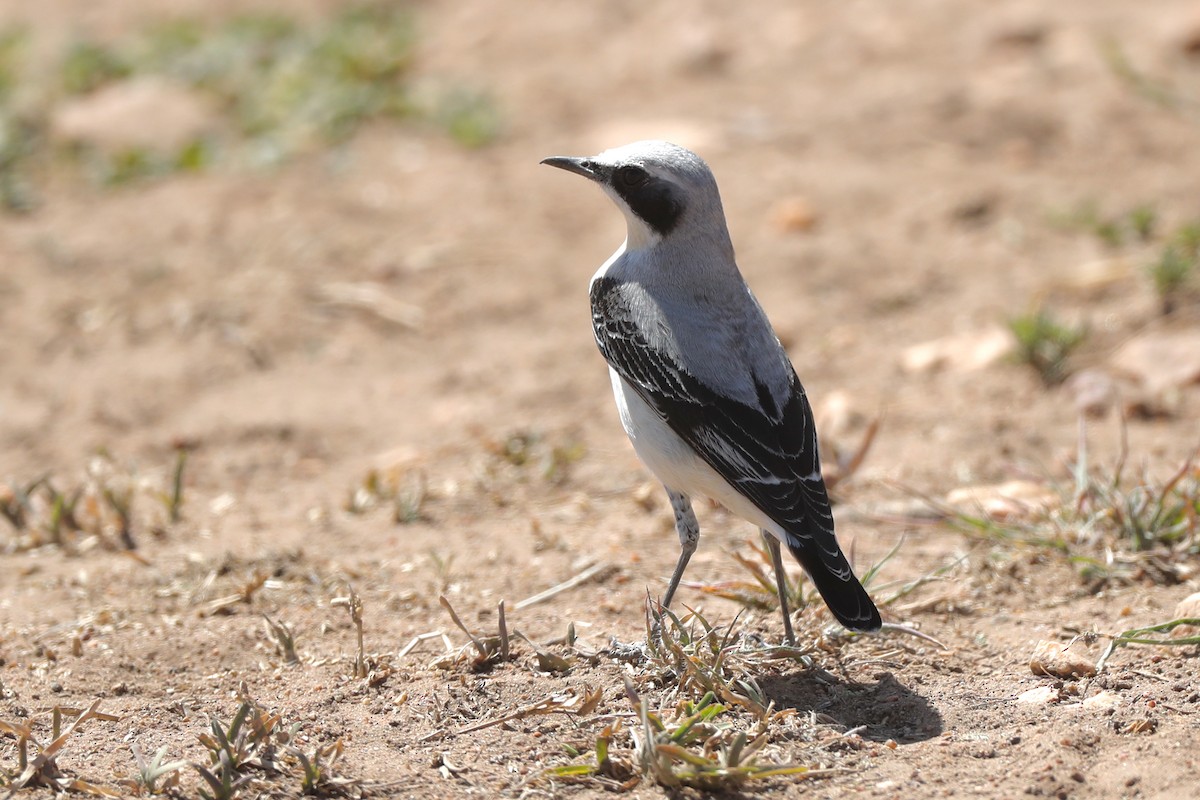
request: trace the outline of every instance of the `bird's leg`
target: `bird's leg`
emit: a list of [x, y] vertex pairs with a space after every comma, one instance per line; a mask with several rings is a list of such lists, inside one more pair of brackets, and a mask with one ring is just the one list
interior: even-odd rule
[[688, 496], [667, 487], [667, 491], [674, 513], [676, 531], [680, 540], [681, 552], [667, 591], [662, 601], [663, 608], [669, 607], [687, 565], [697, 547], [700, 534], [699, 526]]
[[770, 554], [776, 579], [777, 593], [782, 612], [786, 639], [789, 646], [795, 646], [795, 642], [787, 596], [786, 579], [782, 561], [780, 544], [777, 538], [764, 529], [760, 529], [761, 536]]

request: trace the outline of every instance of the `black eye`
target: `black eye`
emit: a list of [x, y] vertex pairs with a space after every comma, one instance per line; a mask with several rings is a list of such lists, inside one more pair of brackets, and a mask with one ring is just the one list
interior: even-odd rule
[[645, 170], [636, 166], [625, 166], [617, 169], [614, 176], [617, 184], [629, 188], [633, 188], [645, 183], [649, 176]]

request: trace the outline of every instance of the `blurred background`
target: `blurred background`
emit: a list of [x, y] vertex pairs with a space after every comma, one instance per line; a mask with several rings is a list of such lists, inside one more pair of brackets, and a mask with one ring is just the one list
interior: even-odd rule
[[589, 334], [586, 281], [623, 237], [622, 218], [594, 188], [537, 165], [546, 154], [589, 154], [639, 138], [668, 137], [708, 158], [721, 185], [741, 265], [793, 356], [820, 414], [828, 461], [846, 461], [874, 420], [882, 425], [857, 481], [864, 497], [887, 494], [889, 481], [940, 491], [1031, 470], [1049, 472], [1076, 446], [1078, 417], [1109, 423], [1101, 439], [1115, 447], [1117, 414], [1129, 419], [1130, 440], [1146, 458], [1181, 458], [1191, 444], [1200, 353], [1196, 313], [1200, 296], [1200, 12], [1193, 2], [1159, 2], [1152, 15], [1129, 3], [783, 3], [751, 13], [719, 3], [533, 3], [503, 15], [486, 3], [182, 2], [0, 3], [0, 475], [15, 481], [83, 471], [93, 454], [158, 470], [182, 450], [199, 455], [188, 485], [255, 509], [259, 521], [322, 518], [377, 469], [402, 483], [413, 469], [452, 496], [468, 484], [477, 452], [521, 461], [528, 446], [572, 474], [538, 501], [552, 505], [571, 492], [622, 494], [645, 479], [615, 423], [605, 370]]
[[[892, 473], [965, 477], [994, 468], [994, 455], [1073, 435], [1076, 393], [1054, 387], [1082, 371], [1100, 400], [1114, 391], [1162, 425], [1190, 402], [1177, 387], [1195, 378], [1194, 320], [1200, 195], [1196, 184], [1200, 114], [1200, 12], [1193, 2], [1159, 2], [1151, 15], [1127, 3], [801, 3], [747, 12], [721, 4], [535, 3], [501, 15], [485, 3], [13, 2], [0, 5], [0, 360], [0, 473], [71, 464], [101, 446], [144, 455], [176, 438], [226, 442], [235, 452], [266, 431], [288, 428], [296, 455], [334, 464], [380, 449], [467, 442], [477, 429], [574, 426], [589, 446], [624, 453], [607, 410], [606, 379], [587, 332], [586, 280], [622, 237], [622, 222], [597, 191], [536, 166], [546, 154], [588, 154], [638, 138], [667, 137], [701, 152], [717, 171], [742, 265], [819, 401], [840, 396], [834, 427], [885, 410], [888, 424], [878, 444]], [[1173, 333], [1153, 361], [1164, 375], [1121, 349], [1150, 329]], [[1020, 335], [1032, 338], [1025, 370], [1006, 357]]]

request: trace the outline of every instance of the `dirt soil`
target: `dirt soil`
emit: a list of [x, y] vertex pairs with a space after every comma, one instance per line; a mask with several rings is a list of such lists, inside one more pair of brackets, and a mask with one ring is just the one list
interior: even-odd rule
[[[1080, 430], [1071, 391], [1045, 388], [1032, 369], [1002, 358], [979, 368], [905, 369], [908, 347], [994, 326], [1045, 301], [1091, 326], [1085, 362], [1099, 364], [1130, 335], [1162, 323], [1138, 251], [1118, 250], [1059, 219], [1087, 202], [1112, 215], [1149, 203], [1167, 226], [1200, 216], [1200, 65], [1186, 44], [1200, 27], [1194, 3], [1055, 2], [599, 3], [525, 2], [519, 10], [468, 0], [416, 4], [419, 80], [487, 87], [504, 116], [503, 136], [483, 149], [465, 150], [434, 125], [373, 124], [345, 147], [258, 172], [223, 169], [109, 190], [66, 178], [51, 185], [36, 213], [0, 218], [0, 480], [18, 485], [48, 474], [59, 488], [132, 481], [134, 556], [93, 538], [29, 549], [0, 521], [0, 720], [30, 724], [47, 741], [50, 708], [99, 706], [116, 719], [89, 722], [58, 757], [63, 772], [112, 789], [136, 771], [129, 745], [200, 763], [210, 714], [229, 720], [240, 692], [302, 727], [304, 747], [343, 741], [337, 772], [373, 796], [605, 796], [604, 785], [546, 779], [547, 768], [582, 762], [604, 724], [630, 717], [622, 676], [635, 676], [654, 700], [671, 696], [632, 666], [604, 656], [560, 672], [539, 671], [533, 647], [515, 638], [511, 661], [473, 672], [468, 655], [441, 669], [447, 644], [468, 644], [437, 599], [443, 593], [468, 627], [494, 636], [502, 598], [510, 626], [539, 644], [561, 638], [572, 621], [582, 649], [644, 638], [645, 593], [660, 594], [678, 552], [667, 505], [623, 437], [590, 328], [586, 281], [623, 238], [623, 221], [600, 191], [537, 162], [549, 154], [588, 154], [639, 138], [668, 137], [701, 152], [718, 176], [741, 268], [774, 322], [820, 414], [827, 458], [852, 449], [873, 416], [882, 422], [865, 464], [837, 490], [839, 533], [861, 571], [903, 542], [878, 581], [896, 586], [959, 563], [883, 612], [946, 646], [896, 632], [844, 641], [819, 635], [829, 616], [818, 603], [797, 615], [820, 668], [766, 665], [755, 679], [778, 710], [795, 710], [773, 728], [768, 751], [776, 760], [832, 770], [811, 780], [782, 777], [746, 784], [745, 796], [1198, 797], [1200, 696], [1195, 648], [1122, 648], [1095, 679], [1036, 677], [1027, 666], [1036, 642], [1163, 622], [1198, 583], [1113, 582], [1097, 590], [1053, 552], [970, 541], [954, 530], [897, 516], [913, 498], [1016, 477], [1065, 482]], [[702, 542], [679, 599], [725, 627], [742, 608], [695, 588], [746, 575], [727, 552], [745, 548], [755, 532], [717, 507], [701, 506]], [[156, 2], [2, 2], [0, 22], [29, 21], [47, 42], [84, 28], [116, 36], [162, 11]], [[1196, 392], [1182, 389], [1171, 414], [1128, 422], [1130, 460], [1161, 476], [1176, 470], [1196, 444]], [[595, 716], [534, 715], [468, 731], [547, 698], [601, 690]], [[1162, 77], [1191, 104], [1157, 103], [1104, 56], [1111, 42], [1144, 74]], [[1113, 463], [1120, 429], [1113, 415], [1087, 423], [1094, 463]], [[181, 521], [167, 521], [162, 503], [180, 445], [188, 447]], [[369, 678], [353, 677], [357, 637], [343, 597], [360, 596]], [[743, 612], [738, 629], [779, 642], [776, 612]], [[596, 577], [519, 611], [514, 605], [597, 564]], [[293, 629], [300, 663], [285, 663], [263, 615]], [[299, 793], [292, 777], [262, 780], [256, 796]], [[183, 12], [220, 16], [245, 5], [194, 1]], [[15, 773], [15, 738], [3, 737], [0, 766]], [[629, 796], [661, 797], [671, 792], [644, 779]], [[1081, 702], [1105, 689], [1120, 702], [1104, 710]], [[1053, 689], [1055, 703], [1017, 701], [1038, 686]], [[201, 784], [189, 769], [178, 791], [194, 795]], [[1094, 661], [1104, 641], [1074, 645]]]

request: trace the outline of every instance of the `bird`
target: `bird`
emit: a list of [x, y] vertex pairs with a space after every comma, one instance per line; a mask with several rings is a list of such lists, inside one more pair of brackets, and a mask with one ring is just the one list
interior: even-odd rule
[[784, 544], [805, 571], [836, 619], [848, 630], [868, 632], [881, 629], [881, 615], [839, 546], [820, 462], [812, 408], [785, 349], [738, 268], [716, 180], [706, 162], [694, 152], [666, 141], [646, 140], [610, 149], [592, 157], [552, 156], [540, 162], [584, 177], [599, 185], [626, 217], [626, 239], [592, 277], [589, 292], [594, 340], [607, 363], [620, 420], [639, 458], [664, 486], [672, 508], [681, 552], [660, 605], [669, 607], [701, 535], [691, 496], [707, 496], [758, 528], [772, 562], [787, 642], [795, 644], [780, 548]]

